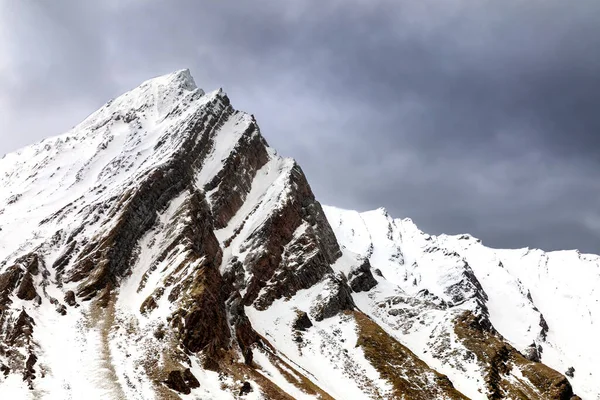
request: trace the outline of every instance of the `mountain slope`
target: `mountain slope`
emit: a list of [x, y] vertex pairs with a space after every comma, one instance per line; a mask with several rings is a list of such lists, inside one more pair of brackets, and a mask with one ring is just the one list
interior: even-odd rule
[[[399, 398], [422, 399], [508, 398], [571, 399], [572, 387], [563, 375], [537, 361], [541, 360], [558, 369], [575, 366], [577, 389], [593, 397], [592, 379], [579, 374], [594, 373], [590, 358], [579, 358], [582, 347], [565, 341], [569, 331], [554, 327], [568, 312], [552, 310], [554, 299], [547, 296], [556, 277], [551, 273], [537, 286], [535, 261], [519, 276], [522, 258], [506, 253], [506, 267], [490, 267], [497, 254], [480, 246], [463, 246], [459, 239], [428, 237], [378, 211], [367, 215], [320, 206], [298, 164], [280, 156], [267, 145], [253, 116], [234, 109], [221, 89], [207, 94], [197, 87], [187, 69], [152, 79], [107, 104], [70, 131], [3, 157], [0, 167], [0, 393], [17, 398], [69, 399], [288, 398]], [[595, 332], [591, 307], [589, 325], [579, 325], [590, 339]], [[509, 311], [502, 307], [502, 290], [512, 293]], [[581, 306], [585, 293], [559, 305]], [[500, 286], [481, 274], [500, 274]], [[549, 323], [532, 332], [532, 320]], [[595, 278], [595, 266], [582, 266]]]
[[[600, 257], [580, 254], [576, 251], [545, 253], [539, 250], [501, 250], [488, 248], [470, 235], [434, 236], [423, 233], [408, 219], [394, 219], [383, 209], [361, 213], [326, 206], [325, 210], [338, 239], [345, 250], [364, 258], [380, 273], [375, 275], [379, 282], [377, 287], [366, 293], [355, 296], [356, 304], [430, 365], [449, 376], [458, 389], [471, 398], [486, 398], [481, 394], [505, 386], [521, 387], [526, 399], [535, 397], [528, 387], [536, 392], [568, 386], [565, 378], [551, 372], [535, 362], [541, 361], [558, 371], [575, 371], [570, 380], [583, 398], [594, 399], [600, 395], [598, 359], [600, 349], [592, 343], [600, 332], [595, 322], [600, 318], [599, 294], [595, 289], [600, 281]], [[553, 377], [550, 382], [536, 382], [540, 368]], [[496, 371], [493, 360], [507, 358], [498, 366], [504, 371]], [[520, 398], [516, 392], [508, 398]]]

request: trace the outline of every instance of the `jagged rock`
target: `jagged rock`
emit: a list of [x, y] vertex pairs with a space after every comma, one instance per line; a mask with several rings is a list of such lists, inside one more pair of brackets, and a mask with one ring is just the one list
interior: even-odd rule
[[25, 266], [27, 272], [32, 275], [37, 276], [39, 273], [40, 269], [43, 265], [43, 262], [37, 254], [33, 253], [23, 257], [17, 260], [17, 262]]
[[[203, 189], [207, 192], [212, 192], [211, 198], [212, 208], [216, 229], [225, 227], [234, 214], [239, 210], [251, 189], [252, 182], [258, 170], [266, 164], [269, 158], [265, 141], [259, 133], [259, 129], [254, 119], [241, 136], [236, 148], [229, 156], [225, 162], [223, 168]], [[240, 175], [238, 171], [246, 171]]]
[[546, 340], [548, 331], [549, 331], [549, 327], [543, 315], [541, 314], [540, 313], [540, 318], [539, 325], [541, 329], [540, 332], [540, 336], [541, 340]]
[[158, 303], [157, 305], [154, 295], [150, 295], [150, 296], [146, 298], [146, 300], [142, 303], [140, 307], [140, 311], [142, 314], [146, 314], [150, 312], [158, 307]]
[[253, 328], [246, 314], [242, 302], [242, 298], [236, 291], [232, 296], [228, 303], [230, 316], [230, 325], [234, 326], [237, 342], [240, 347], [246, 365], [252, 365], [253, 360], [252, 345], [256, 343], [260, 343], [260, 337]]
[[183, 344], [189, 351], [194, 352], [205, 351], [209, 356], [215, 356], [220, 350], [228, 347], [229, 331], [226, 321], [226, 311], [223, 303], [219, 303], [218, 298], [213, 291], [220, 288], [220, 277], [215, 271], [205, 268], [197, 273], [196, 278], [191, 284], [191, 290], [186, 300], [182, 302], [181, 308], [174, 315], [171, 324], [178, 332]]
[[169, 373], [168, 378], [165, 382], [165, 385], [171, 389], [183, 394], [190, 394], [192, 389], [200, 387], [200, 384], [189, 368], [183, 371], [179, 370], [174, 370]]
[[74, 291], [70, 290], [66, 292], [65, 293], [64, 300], [67, 305], [71, 306], [75, 306], [77, 305], [76, 298]]
[[[287, 178], [287, 184], [295, 189], [279, 209], [274, 211], [259, 229], [251, 233], [247, 240], [251, 247], [256, 247], [257, 251], [249, 253], [243, 263], [252, 273], [244, 298], [245, 305], [253, 304], [259, 309], [266, 309], [274, 300], [294, 295], [298, 290], [309, 288], [333, 272], [330, 266], [341, 256], [338, 243], [320, 205], [316, 200], [303, 172], [299, 166], [294, 163]], [[304, 253], [308, 253], [312, 256], [307, 259], [299, 259], [293, 255], [298, 248]], [[300, 226], [306, 226], [303, 234], [294, 236]]]
[[322, 321], [323, 319], [332, 317], [345, 310], [351, 310], [355, 308], [354, 302], [352, 298], [350, 288], [344, 283], [339, 280], [332, 280], [327, 287], [325, 296], [319, 294], [316, 301], [311, 308], [311, 314], [315, 319], [317, 321]]
[[373, 276], [371, 272], [371, 266], [368, 260], [365, 260], [358, 268], [350, 272], [348, 277], [348, 281], [350, 286], [354, 292], [365, 292], [370, 290], [377, 285], [377, 282]]
[[[18, 264], [7, 268], [5, 272], [0, 275], [0, 304], [9, 304], [10, 302], [9, 296], [13, 292], [19, 299], [26, 300], [33, 300], [39, 297], [35, 289], [33, 278], [30, 272], [31, 268], [25, 271]], [[33, 270], [35, 273], [37, 270], [37, 259], [34, 259], [35, 261], [30, 264], [36, 266]]]
[[26, 380], [30, 380], [35, 379], [35, 371], [34, 367], [38, 359], [37, 358], [34, 354], [30, 354], [27, 359], [25, 366], [25, 370], [23, 379]]
[[26, 271], [22, 277], [21, 282], [16, 292], [17, 297], [23, 300], [33, 300], [38, 296], [34, 285], [33, 279], [30, 273]]
[[189, 199], [178, 209], [181, 216], [190, 220], [191, 224], [180, 234], [182, 239], [187, 238], [192, 246], [191, 250], [192, 258], [188, 261], [197, 260], [202, 260], [201, 264], [197, 266], [194, 273], [175, 287], [180, 306], [178, 310], [172, 315], [171, 326], [176, 329], [184, 347], [193, 353], [203, 351], [206, 357], [206, 363], [211, 365], [211, 369], [215, 368], [216, 363], [214, 359], [220, 351], [229, 347], [230, 332], [227, 322], [227, 314], [222, 289], [224, 282], [217, 268], [221, 264], [222, 254], [219, 244], [214, 234], [210, 218], [210, 210], [200, 193], [194, 191]]
[[28, 343], [30, 342], [34, 327], [35, 323], [33, 319], [27, 314], [25, 310], [22, 310], [19, 314], [16, 320], [12, 326], [10, 326], [5, 335], [5, 343], [11, 346]]
[[187, 385], [192, 389], [200, 387], [200, 384], [196, 377], [193, 374], [189, 368], [188, 368], [183, 371], [183, 378]]
[[240, 396], [244, 396], [252, 392], [253, 390], [251, 384], [248, 382], [244, 382], [240, 390], [238, 395]]
[[[463, 261], [462, 279], [458, 282], [450, 286], [445, 290], [445, 294], [449, 295], [453, 304], [459, 304], [469, 299], [474, 298], [478, 299], [478, 304], [485, 310], [485, 304], [488, 299], [488, 296], [472, 269], [466, 261]], [[450, 254], [449, 256], [455, 257], [455, 254]]]
[[18, 266], [14, 265], [6, 269], [7, 270], [0, 275], [0, 307], [6, 304], [10, 301], [9, 297], [12, 292], [16, 287], [19, 281], [23, 275], [23, 271]]
[[59, 314], [64, 316], [65, 315], [67, 314], [67, 310], [65, 305], [63, 304], [57, 304], [56, 306], [56, 310]]
[[[165, 208], [170, 200], [190, 184], [193, 177], [195, 161], [202, 159], [209, 146], [207, 146], [208, 136], [202, 133], [212, 130], [220, 118], [209, 119], [205, 117], [190, 128], [190, 133], [181, 144], [178, 150], [166, 164], [156, 168], [143, 180], [139, 182], [139, 187], [135, 191], [127, 192], [117, 201], [113, 210], [117, 224], [104, 236], [88, 244], [82, 252], [86, 256], [75, 261], [75, 266], [67, 281], [76, 282], [86, 279], [80, 286], [77, 295], [89, 300], [100, 290], [110, 283], [125, 275], [136, 244], [144, 232], [148, 231], [155, 222], [157, 213]], [[227, 105], [221, 110], [225, 113], [231, 113], [232, 109]], [[92, 263], [93, 258], [105, 260], [101, 263]], [[224, 99], [216, 99], [215, 103], [220, 102]]]
[[539, 346], [534, 342], [528, 347], [524, 350], [523, 355], [529, 360], [535, 362], [540, 362], [541, 360], [541, 354], [542, 350], [541, 346]]
[[294, 322], [293, 327], [296, 330], [301, 331], [305, 331], [311, 327], [313, 326], [313, 325], [309, 318], [307, 313], [303, 311], [297, 311], [297, 317]]

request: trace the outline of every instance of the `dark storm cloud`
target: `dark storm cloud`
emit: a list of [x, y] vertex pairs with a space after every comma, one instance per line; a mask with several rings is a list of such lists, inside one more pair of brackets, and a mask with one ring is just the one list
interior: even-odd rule
[[492, 246], [559, 248], [578, 248], [599, 253], [600, 214], [595, 200], [600, 193], [600, 171], [597, 153], [600, 143], [600, 4], [594, 0], [564, 1], [354, 1], [304, 2], [259, 1], [247, 2], [207, 1], [149, 2], [132, 0], [99, 2], [59, 1], [20, 2], [7, 0], [0, 8], [0, 56], [10, 60], [0, 63], [1, 152], [65, 130], [106, 101], [150, 77], [189, 66], [198, 84], [208, 90], [223, 86], [237, 107], [256, 114], [266, 139], [283, 154], [298, 158], [319, 198], [326, 203], [363, 210], [385, 205], [395, 216], [409, 216], [430, 233], [469, 231]]

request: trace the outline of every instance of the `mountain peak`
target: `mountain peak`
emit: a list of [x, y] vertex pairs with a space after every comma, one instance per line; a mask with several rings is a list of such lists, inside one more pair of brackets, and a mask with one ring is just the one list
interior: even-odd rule
[[193, 77], [192, 76], [190, 70], [186, 68], [187, 69], [182, 69], [166, 74], [155, 77], [145, 81], [140, 86], [150, 85], [153, 86], [173, 86], [183, 88], [189, 90], [193, 90], [198, 88]]
[[[128, 119], [137, 115], [154, 122], [160, 121], [173, 110], [182, 105], [186, 107], [206, 95], [203, 89], [198, 88], [188, 68], [182, 69], [171, 73], [155, 77], [145, 81], [140, 85], [107, 102], [103, 107], [93, 113], [73, 129], [80, 130], [105, 124], [108, 120], [113, 119], [117, 116], [123, 117], [129, 115]], [[209, 93], [209, 97], [223, 93], [219, 90]]]

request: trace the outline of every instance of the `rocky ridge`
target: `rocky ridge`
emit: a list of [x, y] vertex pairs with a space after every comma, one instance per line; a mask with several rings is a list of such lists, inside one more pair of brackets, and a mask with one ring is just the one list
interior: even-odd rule
[[[570, 381], [558, 371], [573, 367], [577, 392], [591, 397], [599, 394], [591, 382], [597, 371], [577, 359], [579, 348], [567, 342], [556, 322], [564, 313], [549, 311], [546, 290], [528, 290], [535, 275], [556, 267], [528, 266], [526, 276], [514, 275], [525, 258], [492, 251], [470, 237], [432, 237], [421, 233], [411, 223], [393, 219], [383, 211], [361, 214], [319, 205], [298, 163], [281, 157], [265, 142], [254, 116], [235, 110], [223, 90], [207, 93], [197, 88], [188, 70], [152, 79], [111, 101], [69, 132], [7, 155], [0, 162], [0, 307], [0, 392], [18, 398], [113, 398], [117, 399], [250, 398], [383, 398], [438, 399], [490, 398], [575, 399]], [[498, 305], [503, 290], [511, 294], [510, 308], [520, 306], [514, 325]], [[585, 273], [597, 276], [598, 258], [579, 255]], [[495, 291], [493, 273], [503, 277]], [[596, 332], [590, 322], [586, 335]], [[597, 309], [589, 308], [590, 321]]]

